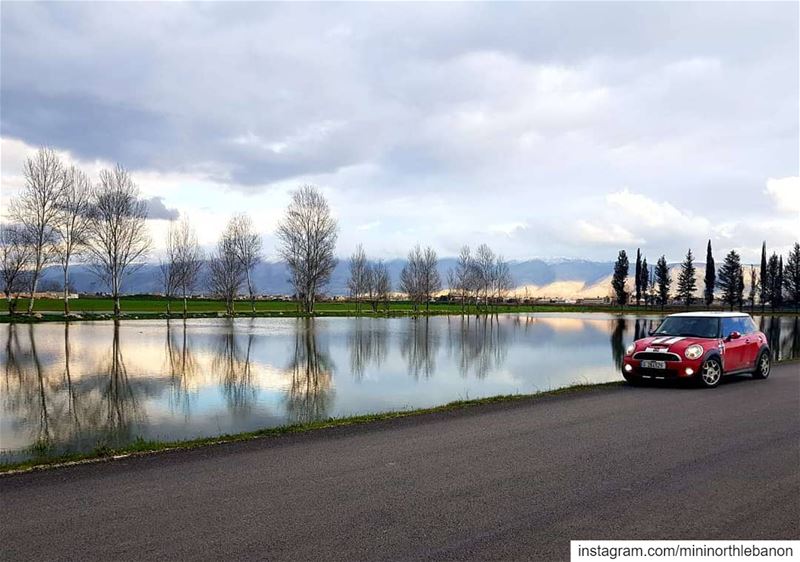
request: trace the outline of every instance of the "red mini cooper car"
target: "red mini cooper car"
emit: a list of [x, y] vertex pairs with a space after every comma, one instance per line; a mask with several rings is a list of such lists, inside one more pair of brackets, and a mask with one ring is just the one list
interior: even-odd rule
[[751, 317], [745, 313], [707, 312], [690, 312], [667, 316], [656, 330], [650, 332], [650, 336], [636, 341], [627, 348], [623, 363], [623, 376], [628, 381], [634, 383], [647, 379], [693, 379], [709, 389], [718, 386], [723, 375], [751, 372], [755, 378], [765, 379], [769, 375], [771, 357], [766, 336], [759, 331]]

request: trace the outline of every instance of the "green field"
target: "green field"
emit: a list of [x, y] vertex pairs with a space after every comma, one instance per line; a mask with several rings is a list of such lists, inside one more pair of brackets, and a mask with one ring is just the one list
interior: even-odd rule
[[[601, 312], [643, 314], [663, 314], [659, 308], [627, 306], [623, 308], [608, 305], [541, 304], [531, 305], [495, 305], [478, 309], [473, 306], [468, 307], [467, 312], [472, 313], [538, 312]], [[398, 301], [390, 302], [388, 314], [381, 305], [375, 314], [369, 305], [362, 303], [359, 310], [355, 302], [347, 301], [323, 301], [316, 304], [315, 316], [404, 316], [413, 314], [413, 308], [410, 302]], [[167, 299], [155, 296], [128, 296], [121, 299], [122, 314], [135, 318], [156, 318], [165, 316], [167, 308]], [[78, 313], [89, 319], [111, 315], [113, 310], [113, 302], [110, 298], [96, 297], [82, 297], [69, 302], [71, 312]], [[256, 302], [256, 316], [301, 316], [297, 304], [289, 301], [262, 300]], [[225, 311], [224, 301], [209, 299], [189, 299], [188, 304], [189, 315], [195, 317], [214, 316]], [[63, 301], [56, 299], [40, 299], [35, 302], [34, 311], [42, 314], [43, 318], [34, 320], [55, 321], [63, 319]], [[458, 303], [431, 303], [427, 312], [432, 315], [459, 314], [463, 311]], [[237, 314], [252, 316], [250, 302], [242, 300], [236, 303]], [[182, 316], [182, 300], [172, 298], [170, 302], [172, 316]], [[21, 299], [18, 304], [18, 312], [27, 311], [27, 299]], [[665, 308], [664, 313], [683, 311], [685, 307], [674, 306]], [[773, 312], [768, 309], [765, 314], [794, 314], [793, 309]], [[0, 322], [8, 322], [10, 318], [4, 309], [0, 317]], [[21, 321], [34, 319], [25, 315], [18, 315], [14, 318]], [[426, 313], [426, 308], [422, 307], [419, 312]], [[695, 304], [694, 309], [703, 309]], [[755, 313], [761, 313], [757, 306]]]

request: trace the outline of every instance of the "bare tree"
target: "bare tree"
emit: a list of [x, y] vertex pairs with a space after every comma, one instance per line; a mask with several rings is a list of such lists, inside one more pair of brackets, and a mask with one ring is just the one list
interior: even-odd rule
[[485, 244], [481, 244], [478, 248], [473, 262], [474, 288], [476, 296], [476, 303], [479, 303], [482, 298], [485, 305], [488, 306], [494, 284], [494, 280], [496, 272], [495, 267], [496, 258], [494, 252]]
[[236, 245], [227, 232], [222, 235], [215, 252], [212, 256], [209, 263], [210, 274], [209, 281], [211, 290], [213, 294], [224, 300], [227, 314], [231, 316], [235, 315], [235, 300], [246, 277], [245, 268], [237, 253]]
[[100, 181], [92, 197], [91, 221], [89, 231], [89, 247], [94, 272], [109, 286], [114, 302], [114, 314], [117, 319], [120, 314], [120, 295], [122, 283], [125, 277], [140, 267], [150, 248], [150, 239], [146, 226], [147, 208], [145, 201], [140, 198], [139, 190], [128, 173], [120, 164], [112, 170], [101, 170]]
[[72, 165], [66, 172], [66, 178], [53, 228], [56, 238], [55, 248], [63, 273], [63, 284], [64, 314], [69, 315], [69, 270], [72, 259], [81, 253], [85, 248], [91, 222], [90, 213], [92, 189], [90, 178], [83, 172]]
[[334, 253], [338, 232], [337, 222], [332, 216], [329, 206], [321, 192], [315, 186], [305, 185], [293, 193], [291, 202], [277, 230], [277, 236], [281, 243], [280, 254], [287, 263], [291, 274], [291, 281], [306, 313], [313, 313], [317, 294], [328, 282], [337, 262]]
[[246, 214], [241, 214], [232, 218], [228, 225], [228, 234], [234, 246], [236, 254], [244, 269], [247, 287], [251, 305], [251, 311], [255, 314], [255, 288], [253, 280], [254, 269], [261, 262], [262, 246], [262, 237], [256, 230], [250, 217]]
[[494, 283], [494, 291], [499, 302], [503, 302], [505, 299], [508, 293], [513, 287], [513, 282], [508, 262], [504, 260], [503, 256], [500, 255], [496, 256], [493, 279]]
[[371, 280], [375, 297], [373, 308], [377, 313], [377, 303], [380, 302], [384, 303], [385, 311], [388, 312], [389, 308], [389, 297], [391, 290], [391, 281], [387, 266], [381, 259], [371, 266]]
[[425, 299], [426, 311], [429, 311], [430, 302], [434, 296], [442, 287], [440, 275], [438, 271], [438, 258], [436, 253], [431, 247], [427, 247], [423, 253], [422, 258], [420, 274], [420, 288]]
[[361, 244], [359, 244], [349, 260], [350, 277], [347, 284], [351, 297], [355, 299], [356, 305], [356, 313], [360, 312], [360, 304], [362, 295], [366, 294], [368, 290], [369, 280], [369, 267], [365, 253]]
[[400, 291], [406, 294], [409, 299], [412, 303], [413, 309], [416, 313], [423, 298], [422, 281], [422, 267], [423, 256], [419, 243], [409, 252], [406, 263], [401, 271], [400, 278]]
[[32, 257], [31, 245], [25, 239], [26, 231], [16, 225], [0, 224], [0, 275], [3, 285], [3, 290], [7, 303], [9, 315], [16, 314], [17, 299], [20, 291], [24, 289], [29, 282], [28, 278]]
[[461, 249], [455, 265], [448, 273], [448, 282], [450, 290], [454, 292], [460, 300], [462, 314], [465, 310], [465, 307], [468, 299], [473, 277], [473, 263], [470, 247], [465, 245]]
[[171, 313], [171, 300], [175, 295], [180, 284], [180, 278], [182, 274], [180, 261], [176, 241], [176, 229], [175, 222], [171, 220], [168, 231], [164, 257], [160, 259], [159, 266], [160, 280], [166, 302], [166, 311], [168, 315]]
[[20, 194], [11, 204], [11, 218], [25, 230], [25, 237], [31, 247], [32, 255], [32, 265], [30, 279], [30, 299], [28, 309], [29, 314], [33, 312], [35, 294], [42, 270], [53, 258], [55, 237], [53, 231], [59, 211], [60, 203], [66, 180], [65, 170], [60, 160], [54, 151], [48, 148], [40, 148], [33, 158], [27, 158], [24, 170], [25, 186]]
[[190, 224], [188, 218], [184, 217], [175, 230], [173, 241], [180, 271], [178, 284], [183, 300], [183, 314], [185, 319], [187, 312], [187, 301], [188, 295], [194, 292], [198, 285], [204, 259], [203, 252], [199, 245], [196, 234]]

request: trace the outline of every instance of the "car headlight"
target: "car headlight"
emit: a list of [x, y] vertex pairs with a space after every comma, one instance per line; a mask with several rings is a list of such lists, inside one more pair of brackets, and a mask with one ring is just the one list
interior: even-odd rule
[[685, 351], [685, 356], [687, 359], [694, 360], [699, 358], [703, 355], [704, 351], [703, 346], [696, 344], [687, 347]]
[[629, 345], [626, 350], [626, 355], [632, 355], [634, 352], [636, 348], [636, 347], [635, 343], [633, 343]]

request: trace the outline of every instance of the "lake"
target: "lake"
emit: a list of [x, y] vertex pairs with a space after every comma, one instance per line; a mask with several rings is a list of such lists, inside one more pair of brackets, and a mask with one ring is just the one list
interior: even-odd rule
[[[582, 383], [622, 380], [619, 369], [626, 345], [658, 324], [659, 316], [555, 313], [469, 317], [439, 316], [424, 318], [292, 318], [161, 320], [146, 321], [55, 323], [0, 325], [0, 355], [3, 371], [0, 410], [0, 462], [23, 460], [45, 449], [52, 453], [91, 450], [101, 445], [118, 447], [138, 439], [176, 440], [232, 433], [341, 416], [433, 406], [457, 400], [516, 393], [531, 393]], [[796, 317], [755, 317], [768, 336], [776, 359], [800, 358], [800, 319]]]

